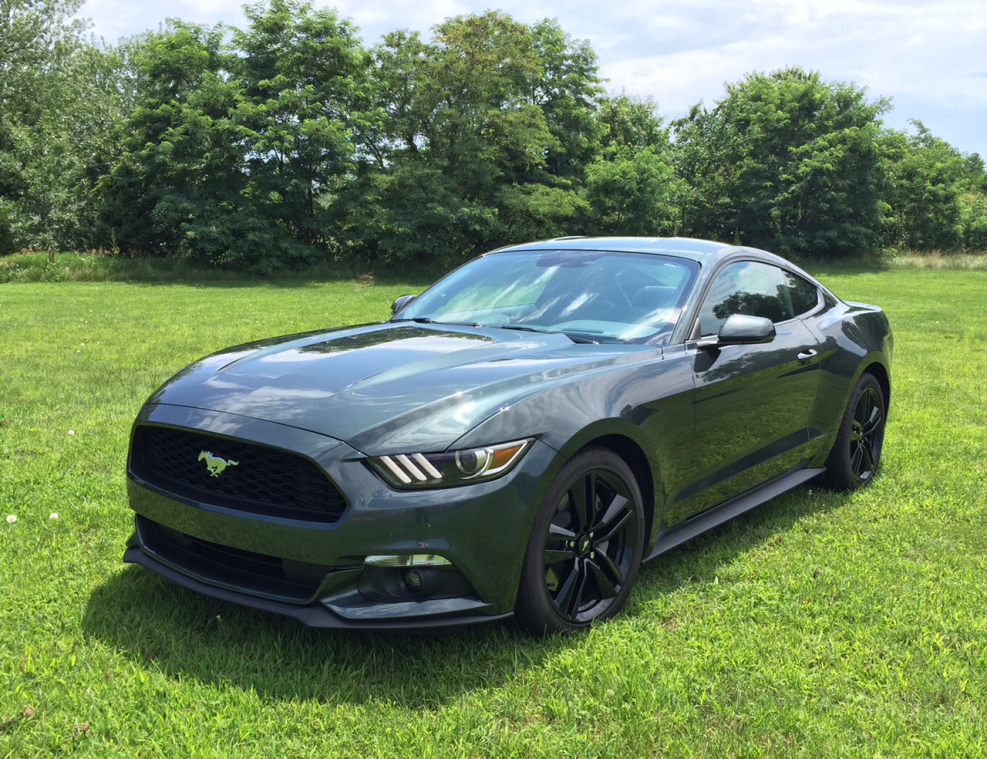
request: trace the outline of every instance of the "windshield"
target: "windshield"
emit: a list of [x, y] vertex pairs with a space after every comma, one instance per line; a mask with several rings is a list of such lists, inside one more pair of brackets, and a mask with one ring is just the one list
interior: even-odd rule
[[599, 342], [667, 342], [698, 272], [698, 265], [690, 260], [650, 254], [563, 250], [495, 253], [474, 260], [446, 276], [400, 311], [393, 321], [409, 320], [564, 333], [576, 340]]

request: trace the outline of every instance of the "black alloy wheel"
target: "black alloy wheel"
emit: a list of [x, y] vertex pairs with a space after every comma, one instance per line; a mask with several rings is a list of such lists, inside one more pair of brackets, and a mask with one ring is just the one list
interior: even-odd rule
[[872, 480], [879, 466], [883, 444], [886, 419], [885, 400], [879, 383], [873, 375], [865, 373], [860, 379], [852, 394], [833, 448], [827, 461], [828, 476], [831, 484], [839, 489], [850, 490], [858, 488]]
[[588, 628], [593, 621], [612, 616], [621, 608], [636, 577], [642, 559], [645, 525], [642, 501], [635, 477], [625, 462], [612, 451], [596, 447], [584, 449], [565, 465], [552, 484], [537, 517], [526, 555], [515, 613], [518, 625], [535, 634], [574, 632]]

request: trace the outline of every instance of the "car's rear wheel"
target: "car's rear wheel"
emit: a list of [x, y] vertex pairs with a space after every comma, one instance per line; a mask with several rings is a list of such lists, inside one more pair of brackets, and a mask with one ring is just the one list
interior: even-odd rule
[[872, 480], [879, 466], [883, 445], [886, 417], [886, 405], [881, 385], [873, 375], [865, 372], [859, 380], [851, 396], [833, 447], [827, 460], [827, 480], [836, 489], [851, 490], [859, 488]]
[[642, 558], [645, 528], [644, 511], [639, 487], [630, 468], [618, 455], [604, 448], [590, 447], [577, 454], [559, 472], [548, 491], [536, 518], [524, 561], [515, 612], [516, 622], [524, 629], [538, 635], [576, 632], [586, 629], [595, 621], [613, 616], [623, 605], [637, 575]]

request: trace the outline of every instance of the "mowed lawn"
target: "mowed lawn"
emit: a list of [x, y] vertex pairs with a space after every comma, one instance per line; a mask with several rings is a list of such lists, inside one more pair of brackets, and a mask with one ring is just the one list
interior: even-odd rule
[[840, 296], [883, 304], [895, 329], [894, 387], [882, 474], [872, 486], [849, 496], [806, 486], [646, 564], [624, 614], [580, 637], [534, 641], [505, 623], [439, 637], [314, 631], [287, 620], [197, 596], [120, 560], [132, 523], [125, 496], [124, 464], [130, 424], [144, 399], [174, 371], [203, 353], [255, 338], [386, 318], [393, 297], [420, 287], [356, 283], [209, 286], [76, 283], [0, 284], [0, 756], [518, 756], [765, 755], [972, 756], [987, 753], [987, 471], [987, 272], [901, 270], [863, 273], [835, 268], [817, 272]]

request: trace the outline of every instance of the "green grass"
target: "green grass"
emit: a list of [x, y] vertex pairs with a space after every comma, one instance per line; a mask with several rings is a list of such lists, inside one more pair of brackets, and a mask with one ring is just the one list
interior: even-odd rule
[[984, 529], [987, 384], [987, 273], [941, 270], [828, 270], [820, 271], [824, 281], [845, 298], [880, 303], [888, 310], [895, 332], [894, 392], [882, 474], [872, 486], [851, 495], [829, 493], [815, 485], [799, 489], [646, 565], [624, 614], [581, 637], [539, 641], [501, 625], [435, 637], [312, 631], [288, 620], [196, 596], [120, 559], [131, 526], [123, 475], [129, 425], [146, 396], [177, 368], [204, 353], [252, 338], [385, 318], [389, 301], [421, 284], [214, 283], [208, 286], [107, 283], [7, 284], [0, 292], [0, 756], [510, 756], [771, 755], [971, 756], [984, 754], [987, 716], [987, 533]]

